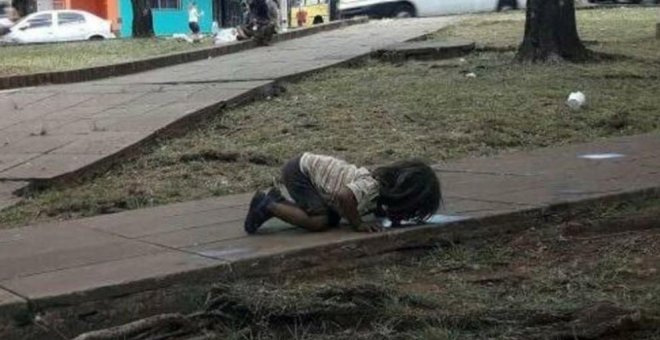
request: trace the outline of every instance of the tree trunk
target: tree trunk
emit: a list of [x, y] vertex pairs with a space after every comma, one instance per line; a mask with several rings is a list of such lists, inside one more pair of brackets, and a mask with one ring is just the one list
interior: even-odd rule
[[132, 29], [132, 33], [133, 37], [153, 37], [154, 35], [152, 12], [147, 0], [131, 0], [133, 13]]
[[12, 6], [18, 11], [20, 16], [22, 17], [27, 15], [31, 13], [36, 10], [34, 3], [30, 1], [26, 0], [13, 0], [12, 2]]
[[582, 43], [578, 35], [576, 24], [574, 0], [528, 0], [527, 5], [525, 31], [524, 39], [518, 50], [516, 58], [518, 61], [533, 62], [539, 62], [563, 60], [578, 62], [587, 60], [591, 57], [591, 53]]

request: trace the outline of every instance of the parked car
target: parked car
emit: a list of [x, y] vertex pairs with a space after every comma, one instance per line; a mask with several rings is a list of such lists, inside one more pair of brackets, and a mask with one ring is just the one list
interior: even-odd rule
[[5, 42], [12, 43], [34, 43], [57, 42], [85, 40], [100, 40], [114, 38], [116, 37], [111, 31], [111, 23], [92, 14], [84, 11], [74, 10], [56, 10], [52, 11], [42, 11], [31, 14], [20, 20], [10, 28], [10, 32], [0, 38]]
[[647, 5], [660, 4], [660, 0], [587, 0], [591, 3], [600, 4], [604, 3], [606, 4], [610, 3], [617, 4], [643, 4]]
[[526, 0], [341, 0], [339, 4], [340, 17], [347, 18], [358, 16], [368, 16], [374, 18], [384, 18], [393, 17], [397, 18], [410, 17], [421, 17], [491, 11], [501, 10], [505, 8], [523, 8], [526, 4]]

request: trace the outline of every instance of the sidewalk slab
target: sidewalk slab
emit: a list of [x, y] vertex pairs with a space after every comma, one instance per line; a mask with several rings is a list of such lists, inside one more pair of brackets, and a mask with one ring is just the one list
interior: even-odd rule
[[4, 289], [0, 289], [0, 306], [13, 305], [18, 305], [25, 304], [26, 300]]
[[131, 240], [62, 222], [4, 230], [0, 230], [0, 280], [10, 279], [78, 267], [128, 258], [132, 258], [167, 251], [165, 248]]
[[[20, 201], [20, 197], [16, 196], [15, 192], [28, 187], [29, 183], [22, 181], [0, 181], [0, 211], [8, 207], [12, 206]], [[3, 160], [9, 160], [10, 158], [5, 155], [0, 155], [0, 168], [4, 165]]]
[[[17, 75], [0, 77], [0, 90], [11, 91], [16, 88], [51, 84], [74, 83], [143, 72], [152, 69], [196, 61], [198, 60], [217, 57], [259, 47], [253, 40], [233, 42], [217, 46], [209, 47], [146, 58], [125, 62], [68, 70]], [[273, 37], [273, 43], [299, 38], [322, 32], [334, 30], [344, 27], [368, 22], [368, 18], [354, 18], [350, 19], [337, 21], [305, 28], [299, 28], [280, 33]]]
[[77, 177], [89, 171], [101, 170], [111, 165], [124, 155], [129, 155], [157, 135], [187, 130], [192, 122], [218, 113], [222, 108], [239, 104], [249, 99], [266, 95], [272, 92], [276, 82], [346, 62], [356, 58], [368, 56], [373, 49], [425, 35], [447, 26], [456, 19], [451, 17], [373, 22], [277, 43], [271, 46], [253, 49], [216, 58], [161, 68], [137, 74], [89, 82], [18, 89], [0, 92], [0, 135], [4, 137], [0, 147], [0, 154], [8, 160], [0, 164], [0, 180], [53, 181]]
[[[447, 239], [456, 240], [503, 232], [514, 232], [526, 223], [533, 223], [558, 207], [570, 208], [570, 204], [631, 197], [651, 192], [660, 197], [660, 156], [653, 154], [660, 146], [660, 133], [604, 140], [583, 144], [506, 154], [489, 158], [471, 158], [435, 166], [444, 185], [445, 207], [442, 214], [460, 217], [462, 221], [445, 224], [394, 229], [383, 233], [369, 234], [356, 233], [345, 227], [322, 233], [312, 233], [275, 221], [263, 227], [256, 236], [244, 234], [243, 223], [251, 194], [213, 198], [121, 213], [0, 231], [0, 288], [12, 293], [2, 298], [15, 303], [13, 294], [26, 298], [41, 310], [99, 300], [187, 283], [191, 285], [219, 282], [237, 275], [267, 275], [283, 271], [338, 265], [347, 257], [358, 260]], [[597, 160], [580, 158], [586, 153], [619, 153], [615, 158]]]
[[[221, 277], [230, 272], [230, 267], [222, 261], [176, 251], [165, 251], [163, 252], [105, 262], [30, 275], [18, 278], [8, 279], [0, 281], [0, 285], [7, 289], [19, 291], [32, 300], [37, 301], [42, 305], [69, 305], [132, 293], [137, 291], [150, 290], [169, 286], [174, 282], [181, 284], [187, 283], [192, 284]], [[93, 290], [93, 294], [85, 293]]]
[[[151, 310], [143, 305], [131, 309], [131, 295], [143, 300], [155, 295], [174, 309], [189, 301], [177, 300], [177, 295], [238, 276], [265, 276], [295, 270], [346, 266], [345, 259], [350, 258], [356, 263], [371, 258], [444, 240], [456, 241], [519, 230], [561, 207], [570, 210], [570, 203], [593, 204], [598, 200], [625, 199], [650, 192], [660, 197], [660, 161], [651, 151], [660, 147], [660, 133], [600, 141], [592, 143], [508, 154], [490, 158], [473, 158], [436, 166], [444, 184], [445, 209], [440, 213], [462, 217], [463, 221], [446, 224], [404, 228], [376, 234], [361, 234], [342, 228], [323, 233], [311, 233], [277, 222], [264, 226], [257, 236], [246, 236], [241, 227], [251, 194], [213, 198], [115, 214], [3, 231], [0, 235], [0, 274], [0, 292], [5, 289], [4, 304], [0, 302], [0, 311], [14, 311], [27, 308], [22, 297], [30, 301], [31, 308], [56, 313], [61, 308], [84, 306], [84, 310], [110, 317], [119, 313], [126, 319], [146, 316]], [[601, 160], [585, 160], [579, 156], [592, 150], [626, 152], [623, 157]], [[75, 319], [59, 319], [74, 330], [79, 322]], [[574, 190], [576, 184], [599, 189], [592, 191]], [[473, 188], [483, 188], [482, 194]]]

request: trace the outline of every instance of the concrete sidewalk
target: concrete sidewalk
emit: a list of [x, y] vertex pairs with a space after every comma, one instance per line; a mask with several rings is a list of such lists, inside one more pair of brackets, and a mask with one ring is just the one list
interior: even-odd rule
[[453, 17], [389, 21], [376, 21], [278, 43], [268, 47], [254, 49], [217, 58], [169, 67], [132, 75], [91, 82], [0, 91], [0, 209], [4, 202], [12, 202], [11, 197], [1, 193], [9, 191], [7, 181], [45, 181], [74, 177], [96, 168], [101, 169], [155, 135], [185, 129], [190, 121], [205, 116], [217, 114], [220, 109], [269, 93], [276, 81], [339, 64], [368, 54], [373, 50], [394, 43], [406, 41], [438, 30], [453, 22]]
[[[376, 256], [435, 239], [460, 238], [459, 233], [504, 232], [507, 225], [521, 225], [520, 216], [540, 218], [559, 206], [568, 207], [573, 203], [602, 199], [623, 199], [632, 195], [660, 195], [660, 133], [597, 141], [592, 143], [514, 153], [491, 158], [467, 159], [436, 166], [445, 189], [446, 207], [442, 214], [457, 216], [465, 220], [438, 226], [425, 226], [399, 229], [376, 234], [355, 233], [345, 228], [324, 233], [309, 233], [277, 222], [265, 227], [255, 236], [247, 236], [241, 228], [251, 194], [216, 198], [77, 220], [0, 231], [0, 316], [31, 308], [46, 311], [64, 306], [78, 306], [111, 298], [94, 311], [103, 314], [114, 308], [129, 308], [111, 299], [180, 284], [193, 285], [217, 282], [232, 276], [257, 275], [332, 265], [343, 261]], [[114, 312], [134, 316], [140, 315], [138, 306], [128, 310]], [[16, 335], [8, 331], [4, 337], [0, 325], [0, 337], [4, 338]], [[506, 224], [494, 224], [498, 218], [505, 218]]]

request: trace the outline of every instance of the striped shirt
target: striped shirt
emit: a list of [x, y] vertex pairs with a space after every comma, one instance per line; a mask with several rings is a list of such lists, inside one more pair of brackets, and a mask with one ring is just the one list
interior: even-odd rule
[[375, 210], [376, 206], [376, 200], [379, 194], [379, 185], [366, 168], [356, 166], [334, 157], [304, 153], [300, 160], [300, 168], [303, 174], [307, 175], [312, 183], [329, 205], [338, 210], [337, 197], [340, 191], [343, 187], [347, 187], [353, 193], [358, 205], [358, 212], [362, 215], [366, 215]]

